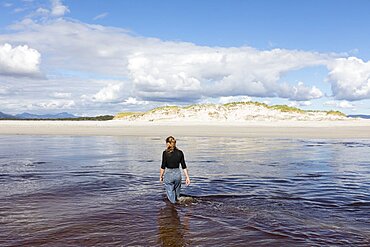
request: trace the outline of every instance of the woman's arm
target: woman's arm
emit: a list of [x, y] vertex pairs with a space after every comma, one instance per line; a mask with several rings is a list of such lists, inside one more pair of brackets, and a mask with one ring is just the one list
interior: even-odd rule
[[190, 178], [188, 173], [188, 169], [186, 167], [184, 170], [183, 168], [184, 175], [185, 173], [186, 180], [185, 181], [186, 185], [190, 185]]
[[163, 180], [164, 173], [166, 166], [166, 155], [165, 150], [162, 154], [162, 161], [160, 171], [160, 178], [159, 180], [162, 184]]
[[165, 169], [161, 168], [160, 169], [160, 177], [159, 181], [162, 183], [163, 182], [163, 178]]

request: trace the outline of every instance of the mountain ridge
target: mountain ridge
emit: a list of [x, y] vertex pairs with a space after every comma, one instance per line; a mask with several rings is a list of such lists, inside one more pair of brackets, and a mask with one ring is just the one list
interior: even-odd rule
[[62, 119], [71, 118], [78, 118], [78, 116], [76, 116], [67, 112], [63, 112], [55, 114], [33, 114], [25, 112], [20, 114], [13, 115], [0, 112], [0, 119], [16, 119], [20, 120], [25, 119], [55, 119], [64, 118]]
[[15, 119], [16, 117], [12, 115], [1, 112], [0, 113], [0, 119]]
[[360, 114], [352, 115], [351, 114], [347, 116], [350, 118], [359, 118], [366, 119], [370, 119], [370, 115], [362, 114]]
[[15, 115], [16, 118], [23, 119], [50, 119], [67, 118], [76, 118], [78, 117], [74, 115], [67, 112], [63, 112], [55, 114], [43, 114], [41, 115], [37, 114], [33, 114], [25, 112], [24, 113], [18, 114]]

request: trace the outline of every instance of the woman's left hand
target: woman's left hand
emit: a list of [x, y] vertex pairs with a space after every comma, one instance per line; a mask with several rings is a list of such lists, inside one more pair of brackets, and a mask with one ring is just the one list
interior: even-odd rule
[[190, 178], [188, 176], [185, 181], [185, 182], [187, 186], [190, 185], [191, 181], [190, 183]]

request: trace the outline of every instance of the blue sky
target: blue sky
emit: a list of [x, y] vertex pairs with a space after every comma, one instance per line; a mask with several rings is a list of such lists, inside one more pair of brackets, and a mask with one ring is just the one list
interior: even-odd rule
[[[366, 41], [370, 39], [370, 34], [367, 30], [370, 24], [370, 20], [366, 17], [370, 8], [370, 1], [327, 0], [299, 1], [293, 0], [277, 1], [271, 0], [247, 1], [243, 0], [175, 1], [104, 1], [95, 0], [91, 1], [65, 1], [72, 8], [76, 8], [76, 13], [71, 12], [70, 16], [88, 23], [100, 12], [107, 13], [106, 17], [95, 22], [105, 25], [127, 28], [135, 33], [149, 37], [156, 37], [165, 40], [175, 40], [191, 42], [199, 45], [214, 46], [237, 47], [246, 45], [261, 49], [267, 49], [275, 46], [281, 48], [311, 50], [322, 52], [349, 52], [358, 49], [369, 54], [370, 49]], [[360, 58], [369, 59], [369, 55], [364, 55]]]
[[80, 115], [114, 114], [121, 111], [147, 110], [160, 105], [206, 103], [223, 103], [231, 101], [251, 100], [275, 104], [285, 104], [306, 109], [328, 110], [332, 109], [354, 114], [370, 114], [370, 18], [368, 14], [370, 2], [357, 0], [295, 1], [239, 1], [235, 0], [191, 1], [147, 1], [53, 0], [22, 0], [14, 1], [0, 0], [0, 95], [1, 111], [8, 113], [30, 112], [35, 113], [53, 113], [65, 111]]

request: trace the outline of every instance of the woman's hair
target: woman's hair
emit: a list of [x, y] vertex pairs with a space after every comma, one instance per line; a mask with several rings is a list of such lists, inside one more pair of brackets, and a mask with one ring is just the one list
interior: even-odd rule
[[172, 151], [176, 149], [176, 139], [172, 136], [170, 136], [166, 138], [166, 143], [169, 143], [170, 144], [166, 150], [168, 152], [174, 152]]

